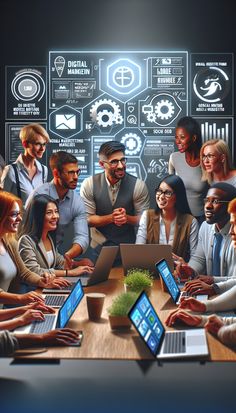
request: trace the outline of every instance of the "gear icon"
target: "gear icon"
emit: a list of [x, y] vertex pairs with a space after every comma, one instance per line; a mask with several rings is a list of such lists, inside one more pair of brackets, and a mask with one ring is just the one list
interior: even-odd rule
[[105, 109], [103, 110], [98, 112], [96, 120], [98, 125], [104, 127], [112, 126], [114, 118], [114, 114], [112, 112]]
[[157, 103], [155, 107], [155, 112], [158, 118], [163, 119], [161, 120], [166, 120], [170, 119], [173, 115], [175, 110], [173, 103], [168, 100], [165, 100], [163, 99]]
[[142, 142], [140, 137], [137, 134], [133, 133], [127, 133], [122, 137], [121, 141], [125, 146], [126, 147], [125, 152], [128, 155], [137, 155], [140, 151], [142, 146]]
[[[100, 99], [93, 104], [90, 109], [90, 116], [93, 122], [96, 123], [97, 119], [98, 113], [104, 110], [111, 111], [111, 112], [115, 118], [116, 117], [119, 115], [120, 115], [121, 110], [118, 104], [110, 99]], [[99, 109], [100, 107], [100, 111]]]
[[147, 114], [147, 120], [152, 123], [155, 122], [156, 118], [157, 115], [153, 112], [151, 112]]
[[123, 119], [122, 115], [118, 114], [117, 116], [113, 115], [114, 119], [114, 122], [117, 124], [122, 124], [123, 123]]

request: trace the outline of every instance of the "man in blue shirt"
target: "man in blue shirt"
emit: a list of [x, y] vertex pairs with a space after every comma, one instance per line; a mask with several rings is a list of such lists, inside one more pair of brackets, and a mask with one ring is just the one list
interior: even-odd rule
[[80, 171], [76, 157], [64, 151], [59, 151], [52, 154], [49, 161], [53, 176], [53, 180], [40, 186], [33, 191], [31, 196], [27, 199], [26, 206], [34, 196], [41, 194], [46, 194], [58, 201], [60, 215], [57, 236], [57, 241], [59, 248], [59, 250], [64, 238], [69, 237], [69, 227], [72, 223], [73, 231], [73, 237], [72, 244], [65, 253], [65, 257], [68, 261], [82, 254], [87, 249], [89, 240], [88, 232], [88, 228], [84, 203], [81, 197], [76, 191]]

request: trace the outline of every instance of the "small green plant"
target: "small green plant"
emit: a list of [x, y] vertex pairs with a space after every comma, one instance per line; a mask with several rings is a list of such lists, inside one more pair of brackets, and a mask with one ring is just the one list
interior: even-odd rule
[[133, 268], [128, 271], [124, 281], [124, 283], [129, 290], [138, 293], [143, 290], [147, 290], [151, 288], [153, 283], [153, 280], [151, 274], [148, 270], [143, 269], [139, 269]]
[[137, 294], [132, 292], [128, 292], [130, 293], [122, 293], [116, 297], [114, 299], [111, 306], [108, 309], [108, 314], [111, 316], [127, 316], [127, 314], [137, 298]]

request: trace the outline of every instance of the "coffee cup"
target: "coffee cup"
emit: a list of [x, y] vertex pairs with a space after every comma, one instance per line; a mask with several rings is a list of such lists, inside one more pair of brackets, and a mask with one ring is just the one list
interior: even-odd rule
[[99, 293], [93, 292], [95, 293], [90, 293], [86, 294], [87, 305], [88, 315], [90, 320], [97, 320], [101, 318], [102, 311], [105, 297], [105, 294], [101, 293]]

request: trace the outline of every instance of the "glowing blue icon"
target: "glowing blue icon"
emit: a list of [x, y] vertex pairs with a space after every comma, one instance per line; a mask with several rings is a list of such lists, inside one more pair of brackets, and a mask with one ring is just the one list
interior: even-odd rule
[[141, 69], [139, 65], [129, 59], [119, 59], [107, 67], [107, 83], [108, 87], [114, 91], [119, 94], [126, 95], [131, 93], [135, 90], [141, 86]]

